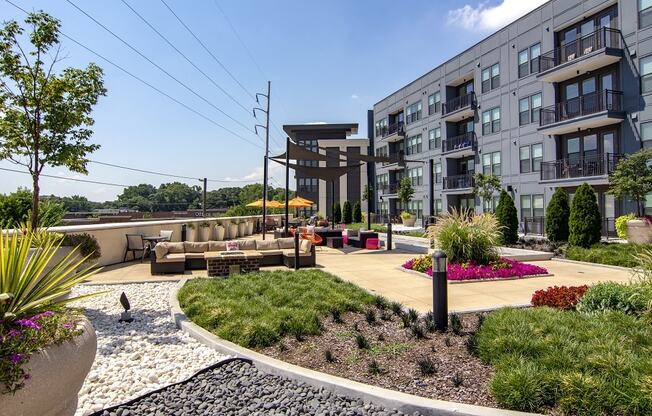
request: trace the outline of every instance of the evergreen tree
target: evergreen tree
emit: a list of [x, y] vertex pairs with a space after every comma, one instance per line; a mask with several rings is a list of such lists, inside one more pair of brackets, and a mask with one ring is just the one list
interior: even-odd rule
[[339, 202], [334, 203], [333, 214], [333, 224], [337, 224], [341, 223], [342, 218], [342, 214], [341, 207]]
[[578, 187], [573, 198], [570, 211], [569, 224], [569, 245], [576, 246], [587, 248], [600, 241], [601, 235], [601, 218], [595, 192], [589, 184], [585, 183]]
[[570, 211], [567, 193], [561, 188], [557, 188], [552, 197], [547, 208], [545, 223], [545, 230], [547, 237], [550, 241], [557, 242], [568, 241], [569, 235], [569, 221]]
[[516, 208], [513, 200], [509, 194], [503, 189], [500, 194], [499, 202], [495, 212], [499, 225], [501, 226], [502, 244], [508, 245], [516, 243], [518, 239], [518, 217]]
[[356, 223], [361, 223], [362, 221], [362, 215], [361, 204], [358, 200], [354, 205], [353, 210], [353, 222]]
[[353, 221], [352, 209], [351, 205], [349, 201], [345, 201], [342, 210], [342, 222], [345, 224], [351, 224]]

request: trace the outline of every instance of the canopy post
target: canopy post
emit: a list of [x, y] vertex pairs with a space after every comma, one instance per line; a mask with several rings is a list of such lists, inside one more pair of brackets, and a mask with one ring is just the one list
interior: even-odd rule
[[288, 236], [289, 212], [289, 168], [290, 138], [286, 137], [285, 173], [285, 219], [284, 236], [286, 237]]

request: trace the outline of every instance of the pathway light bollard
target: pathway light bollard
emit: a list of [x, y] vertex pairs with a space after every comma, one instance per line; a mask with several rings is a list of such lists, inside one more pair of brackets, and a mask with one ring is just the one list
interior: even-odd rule
[[297, 270], [299, 269], [300, 251], [299, 252], [300, 246], [300, 238], [299, 240], [300, 234], [298, 227], [295, 231], [294, 238], [294, 269]]
[[438, 250], [432, 254], [432, 262], [433, 302], [433, 311], [435, 323], [435, 329], [439, 331], [445, 331], [448, 326], [448, 310], [447, 287], [447, 257], [444, 251]]
[[388, 221], [387, 226], [387, 240], [386, 242], [387, 246], [387, 250], [392, 250], [392, 225], [391, 221]]

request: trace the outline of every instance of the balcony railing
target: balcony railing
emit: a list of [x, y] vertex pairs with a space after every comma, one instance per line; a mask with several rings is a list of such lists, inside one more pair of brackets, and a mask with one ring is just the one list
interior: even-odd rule
[[584, 95], [564, 101], [548, 107], [542, 108], [540, 116], [540, 126], [544, 126], [568, 120], [579, 117], [597, 113], [604, 111], [623, 111], [623, 91], [604, 90]]
[[445, 190], [460, 189], [469, 188], [473, 187], [474, 183], [473, 174], [465, 174], [461, 175], [447, 176], [443, 178], [443, 189]]
[[445, 153], [468, 149], [475, 149], [477, 146], [477, 137], [475, 132], [468, 132], [451, 138], [447, 138], [442, 141], [442, 152]]
[[579, 178], [595, 176], [602, 176], [612, 173], [617, 163], [624, 156], [617, 154], [608, 153], [606, 154], [600, 154], [581, 156], [576, 156], [558, 160], [546, 162], [541, 162], [541, 180], [553, 180]]
[[622, 49], [622, 36], [619, 30], [611, 28], [602, 27], [593, 32], [545, 53], [540, 56], [540, 71], [543, 72], [565, 63], [569, 62], [603, 48], [607, 48]]
[[382, 136], [385, 137], [390, 136], [394, 134], [405, 135], [404, 122], [400, 121], [402, 122], [398, 122], [390, 124], [384, 132], [385, 134]]
[[396, 194], [400, 185], [398, 182], [390, 182], [388, 188], [387, 193], [392, 194]]
[[386, 166], [398, 164], [400, 166], [404, 166], [405, 164], [405, 155], [404, 151], [399, 151], [397, 152], [390, 152], [388, 155], [389, 158], [393, 160], [393, 162], [384, 162], [383, 161], [382, 166]]
[[[520, 223], [521, 231], [526, 235], [545, 235], [545, 217], [524, 217]], [[608, 238], [616, 238], [617, 234], [615, 228], [615, 218], [601, 218], [601, 236]]]
[[475, 91], [467, 94], [457, 97], [451, 99], [442, 104], [442, 115], [446, 115], [465, 108], [468, 107], [475, 109], [477, 103], [476, 98]]

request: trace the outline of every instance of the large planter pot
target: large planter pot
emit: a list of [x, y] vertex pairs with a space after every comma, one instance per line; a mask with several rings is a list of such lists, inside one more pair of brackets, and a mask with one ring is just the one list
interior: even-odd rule
[[415, 225], [417, 217], [413, 215], [412, 214], [409, 218], [401, 217], [402, 223], [407, 227], [412, 227]]
[[246, 234], [247, 228], [246, 223], [242, 222], [238, 224], [238, 236], [241, 237], [245, 236]]
[[221, 225], [217, 225], [215, 228], [215, 237], [217, 241], [221, 241], [224, 240], [225, 232], [225, 228]]
[[627, 221], [627, 239], [629, 243], [647, 244], [652, 243], [652, 226], [646, 220], [638, 219], [635, 219]]
[[193, 242], [195, 242], [197, 239], [197, 229], [189, 228], [187, 228], [186, 237], [186, 241]]
[[25, 367], [31, 378], [25, 381], [25, 386], [14, 394], [0, 394], [0, 414], [8, 416], [73, 416], [77, 408], [78, 393], [94, 361], [97, 345], [96, 335], [91, 323], [84, 317], [79, 324], [83, 331], [80, 335], [59, 345], [48, 346], [41, 351], [32, 355]]
[[199, 231], [200, 237], [199, 241], [205, 242], [210, 240], [211, 234], [211, 227], [209, 226], [203, 227], [205, 226], [200, 226]]
[[247, 227], [247, 234], [252, 236], [254, 228], [254, 223], [253, 221], [249, 221], [246, 223]]
[[238, 230], [238, 225], [236, 224], [231, 223], [228, 227], [228, 239], [233, 239], [237, 238]]

